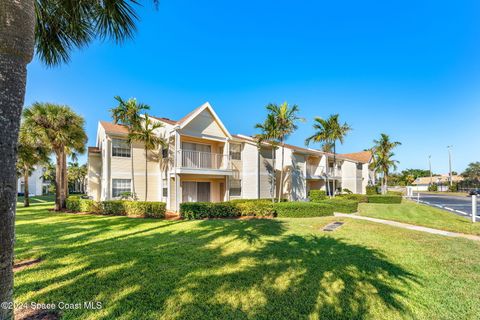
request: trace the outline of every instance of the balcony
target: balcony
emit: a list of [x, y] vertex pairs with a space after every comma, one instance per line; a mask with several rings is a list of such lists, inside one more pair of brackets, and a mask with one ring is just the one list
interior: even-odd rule
[[320, 166], [315, 164], [307, 164], [307, 177], [310, 178], [326, 178], [326, 174], [330, 178], [337, 177], [341, 177], [342, 173], [341, 169], [336, 169], [336, 170], [332, 167], [327, 168], [327, 170], [324, 166]]
[[193, 173], [216, 174], [220, 173], [223, 174], [230, 174], [232, 171], [231, 163], [228, 155], [222, 154], [198, 151], [184, 150], [181, 149], [177, 151], [176, 163], [176, 167], [180, 173]]

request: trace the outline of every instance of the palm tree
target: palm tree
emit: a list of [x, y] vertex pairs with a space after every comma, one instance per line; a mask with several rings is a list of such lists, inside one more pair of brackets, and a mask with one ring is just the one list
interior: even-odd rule
[[[118, 101], [118, 105], [110, 110], [112, 118], [115, 124], [121, 124], [127, 127], [129, 132], [129, 136], [139, 128], [141, 127], [141, 122], [142, 120], [141, 113], [150, 110], [150, 106], [142, 103], [138, 103], [135, 98], [131, 98], [126, 101], [118, 96], [113, 97]], [[134, 173], [133, 144], [130, 138], [129, 140], [130, 146], [131, 170], [131, 177], [133, 194], [132, 195], [134, 199], [136, 198], [135, 183]]]
[[280, 188], [278, 198], [278, 200], [280, 203], [283, 192], [284, 164], [284, 150], [285, 142], [288, 137], [292, 133], [298, 128], [296, 124], [299, 121], [304, 121], [304, 119], [298, 116], [299, 108], [297, 105], [289, 106], [287, 102], [285, 102], [279, 106], [275, 104], [269, 104], [265, 107], [271, 115], [273, 120], [276, 122], [276, 129], [278, 140], [281, 146], [281, 160], [280, 183]]
[[[336, 161], [336, 145], [337, 141], [343, 144], [345, 136], [351, 131], [351, 127], [347, 123], [341, 124], [340, 123], [338, 114], [333, 114], [327, 119], [316, 117], [314, 120], [313, 128], [315, 129], [315, 133], [309, 137], [305, 141], [306, 145], [310, 144], [310, 142], [317, 142], [322, 143], [323, 147], [328, 149], [332, 148], [334, 161], [334, 175], [337, 168]], [[333, 180], [333, 196], [335, 196], [335, 192], [336, 188], [335, 183], [335, 177]], [[329, 183], [328, 178], [328, 169], [327, 171], [327, 187]], [[328, 168], [328, 162], [326, 167]]]
[[72, 192], [73, 191], [77, 191], [84, 194], [85, 190], [84, 189], [86, 176], [88, 173], [88, 169], [86, 164], [81, 165], [76, 161], [72, 162], [69, 162], [67, 173], [68, 171], [69, 189], [71, 185]]
[[374, 146], [372, 149], [373, 160], [370, 165], [370, 169], [378, 172], [382, 173], [382, 193], [385, 194], [387, 190], [388, 178], [389, 173], [391, 168], [396, 169], [399, 162], [396, 160], [392, 159], [395, 154], [391, 151], [402, 143], [395, 141], [391, 141], [389, 136], [383, 132], [379, 140], [374, 140]]
[[67, 169], [67, 154], [70, 152], [83, 153], [85, 150], [85, 145], [87, 141], [87, 136], [84, 129], [84, 119], [67, 106], [48, 103], [40, 103], [36, 102], [30, 107], [24, 110], [25, 125], [35, 129], [36, 131], [48, 145], [50, 149], [56, 156], [56, 197], [55, 210], [60, 210], [65, 207], [66, 191], [68, 178]]
[[[113, 39], [116, 43], [120, 43], [133, 36], [137, 17], [135, 9], [138, 2], [134, 0], [96, 1], [87, 0], [67, 1], [45, 0], [2, 0], [0, 14], [0, 114], [5, 115], [0, 117], [0, 136], [3, 140], [0, 144], [0, 208], [0, 220], [3, 224], [0, 228], [0, 247], [2, 251], [0, 258], [0, 301], [11, 302], [13, 295], [13, 247], [15, 235], [14, 225], [16, 198], [15, 190], [16, 180], [16, 166], [18, 133], [25, 93], [27, 69], [35, 51], [40, 61], [50, 66], [69, 61], [71, 51], [77, 48], [82, 48], [97, 39]], [[10, 319], [14, 316], [10, 308], [0, 308], [0, 319]]]
[[270, 184], [271, 182], [271, 186], [270, 193], [271, 191], [272, 202], [275, 202], [276, 173], [275, 166], [276, 162], [275, 151], [276, 151], [279, 139], [279, 135], [278, 126], [273, 114], [268, 114], [267, 117], [263, 123], [257, 123], [254, 128], [262, 130], [260, 134], [254, 135], [259, 149], [261, 146], [264, 142], [270, 143], [272, 147], [272, 166]]
[[161, 146], [165, 146], [167, 145], [166, 141], [158, 135], [155, 131], [163, 126], [163, 124], [159, 122], [151, 122], [151, 121], [148, 115], [145, 115], [144, 121], [140, 126], [136, 127], [134, 131], [129, 133], [129, 141], [137, 141], [143, 143], [144, 147], [145, 155], [145, 201], [147, 201], [148, 195], [148, 152], [153, 150], [157, 150]]
[[29, 207], [29, 177], [32, 173], [36, 165], [48, 162], [49, 149], [41, 139], [31, 130], [24, 124], [20, 127], [18, 147], [17, 174], [24, 178], [24, 207]]

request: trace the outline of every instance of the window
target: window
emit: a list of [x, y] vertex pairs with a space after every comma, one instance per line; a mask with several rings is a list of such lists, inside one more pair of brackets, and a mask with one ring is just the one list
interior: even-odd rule
[[232, 160], [241, 160], [241, 145], [239, 144], [230, 144], [230, 155]]
[[362, 166], [363, 167], [361, 163], [357, 163], [356, 166], [357, 170], [362, 170]]
[[131, 156], [130, 153], [131, 151], [129, 143], [125, 140], [119, 139], [112, 139], [112, 156], [119, 157], [125, 157], [129, 158]]
[[232, 179], [230, 183], [230, 196], [241, 196], [241, 179]]
[[112, 197], [114, 198], [119, 197], [122, 193], [127, 192], [131, 192], [131, 179], [112, 179]]
[[163, 184], [162, 192], [162, 196], [164, 197], [168, 197], [168, 190], [167, 179], [163, 179], [163, 181], [162, 186]]

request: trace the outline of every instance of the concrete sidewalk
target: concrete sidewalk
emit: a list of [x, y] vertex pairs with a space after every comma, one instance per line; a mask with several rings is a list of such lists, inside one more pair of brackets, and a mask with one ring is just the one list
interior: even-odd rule
[[418, 231], [439, 235], [451, 237], [457, 237], [464, 238], [476, 241], [480, 241], [480, 236], [470, 235], [466, 234], [447, 231], [425, 227], [403, 223], [394, 221], [374, 218], [362, 216], [355, 214], [351, 214], [335, 213], [334, 216], [338, 217], [342, 217], [369, 221], [388, 225], [401, 228]]

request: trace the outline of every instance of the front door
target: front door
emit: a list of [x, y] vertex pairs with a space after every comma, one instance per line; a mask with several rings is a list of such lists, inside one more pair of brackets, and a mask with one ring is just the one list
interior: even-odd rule
[[186, 181], [182, 183], [182, 202], [210, 202], [210, 182], [194, 182]]

